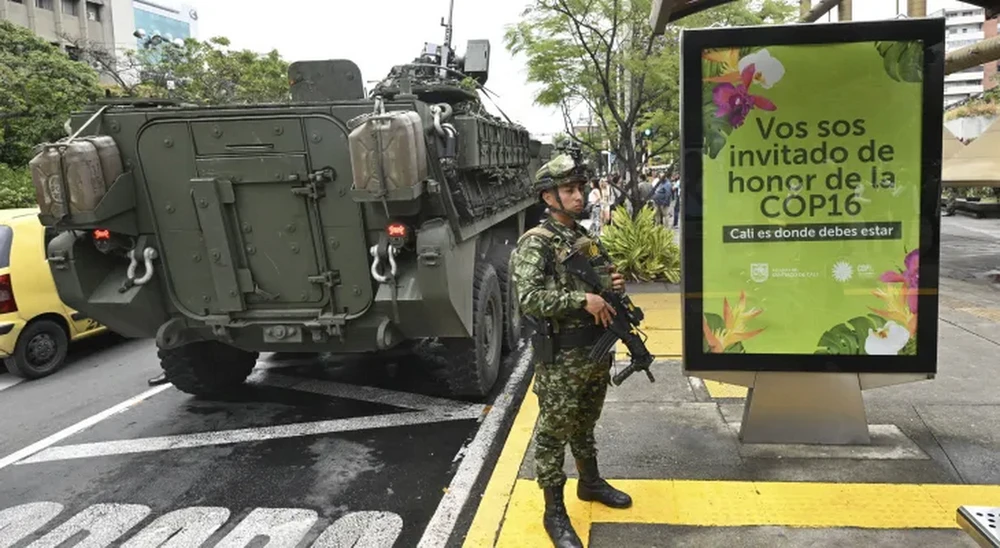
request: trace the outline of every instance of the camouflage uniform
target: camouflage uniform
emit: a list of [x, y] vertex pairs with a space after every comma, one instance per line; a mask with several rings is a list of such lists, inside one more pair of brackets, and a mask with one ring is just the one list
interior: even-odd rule
[[[596, 361], [588, 357], [592, 347], [604, 330], [586, 310], [588, 287], [566, 271], [561, 263], [575, 247], [591, 236], [576, 222], [571, 228], [551, 217], [524, 234], [511, 257], [510, 270], [521, 313], [527, 318], [547, 325], [553, 335], [546, 337], [532, 337], [541, 345], [552, 344], [551, 360], [535, 347], [535, 378], [534, 391], [538, 397], [540, 411], [535, 434], [536, 449], [535, 454], [536, 476], [545, 498], [544, 526], [552, 542], [559, 548], [583, 547], [570, 522], [563, 499], [565, 446], [570, 445], [580, 476], [577, 486], [577, 496], [584, 501], [596, 501], [614, 508], [627, 508], [633, 503], [628, 495], [612, 487], [600, 477], [597, 467], [594, 428], [601, 413], [610, 377], [611, 355]], [[584, 183], [586, 179], [577, 161], [562, 155], [545, 164], [536, 176], [536, 189], [540, 194], [566, 183]], [[604, 287], [610, 287], [610, 271], [597, 269]], [[558, 211], [572, 218], [560, 201]]]
[[[587, 358], [590, 346], [558, 350], [553, 363], [535, 363], [536, 371], [534, 391], [538, 396], [540, 412], [537, 425], [535, 461], [537, 482], [543, 487], [555, 487], [563, 485], [566, 479], [563, 469], [565, 446], [569, 443], [573, 456], [581, 460], [596, 457], [597, 451], [593, 434], [595, 425], [601, 413], [610, 377], [611, 355], [597, 362]], [[553, 319], [554, 328], [560, 332], [595, 328], [595, 320], [584, 308], [586, 304], [586, 290], [582, 283], [567, 275], [558, 261], [567, 254], [574, 241], [591, 236], [579, 225], [571, 229], [549, 218], [540, 228], [552, 233], [551, 237], [538, 230], [531, 231], [520, 241], [512, 262], [512, 274], [521, 313], [528, 316]]]

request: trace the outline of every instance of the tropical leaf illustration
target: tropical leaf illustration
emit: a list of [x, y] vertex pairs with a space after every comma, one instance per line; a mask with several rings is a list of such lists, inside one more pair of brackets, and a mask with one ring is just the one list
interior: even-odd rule
[[875, 43], [876, 48], [883, 59], [883, 66], [889, 77], [896, 81], [914, 83], [923, 82], [923, 43], [919, 41], [898, 41], [890, 42], [880, 41]]
[[880, 329], [886, 324], [886, 320], [874, 314], [856, 317], [844, 323], [835, 326], [824, 333], [817, 344], [816, 354], [835, 355], [865, 355], [865, 342], [869, 335], [869, 329], [874, 330]]

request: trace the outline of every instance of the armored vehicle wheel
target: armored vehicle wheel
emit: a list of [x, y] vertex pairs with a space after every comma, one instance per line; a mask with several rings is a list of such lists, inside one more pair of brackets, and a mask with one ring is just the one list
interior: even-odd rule
[[446, 370], [448, 387], [453, 396], [483, 398], [489, 393], [497, 379], [501, 362], [504, 312], [499, 277], [494, 266], [486, 262], [477, 264], [473, 292], [473, 336], [469, 339], [443, 339], [442, 342], [451, 354], [447, 362]]
[[504, 333], [502, 341], [504, 355], [516, 349], [520, 341], [521, 333], [521, 320], [517, 301], [509, 270], [509, 263], [513, 247], [505, 245], [500, 247], [493, 253], [492, 262], [496, 269], [503, 298], [504, 322], [503, 327]]
[[158, 355], [167, 380], [181, 391], [198, 396], [216, 396], [243, 383], [255, 366], [259, 353], [244, 351], [217, 341], [200, 341], [176, 348], [159, 350]]

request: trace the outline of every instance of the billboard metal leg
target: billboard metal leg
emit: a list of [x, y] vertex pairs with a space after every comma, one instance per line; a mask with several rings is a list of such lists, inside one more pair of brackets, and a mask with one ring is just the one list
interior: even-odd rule
[[741, 442], [748, 443], [863, 445], [871, 444], [859, 375], [855, 373], [756, 372], [754, 383], [747, 393], [740, 433]]

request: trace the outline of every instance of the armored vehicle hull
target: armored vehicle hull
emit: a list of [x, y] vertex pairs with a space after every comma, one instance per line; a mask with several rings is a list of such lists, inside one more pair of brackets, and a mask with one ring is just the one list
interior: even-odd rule
[[[109, 185], [95, 166], [108, 165], [108, 146], [101, 148], [102, 157], [54, 156], [66, 142], [46, 146], [44, 159], [59, 169], [39, 170], [35, 182], [39, 195], [47, 197], [40, 220], [61, 232], [47, 248], [59, 295], [68, 305], [128, 337], [155, 338], [167, 378], [185, 392], [214, 396], [246, 380], [260, 352], [405, 353], [413, 343], [437, 338], [450, 351], [448, 381], [454, 396], [483, 397], [495, 383], [502, 354], [516, 347], [520, 330], [507, 265], [515, 241], [537, 214], [537, 199], [530, 191], [533, 174], [548, 152], [521, 127], [486, 114], [473, 93], [454, 85], [415, 86], [403, 70], [366, 98], [357, 67], [345, 60], [293, 64], [291, 104], [212, 107], [136, 103], [103, 105], [74, 117], [75, 139], [99, 135], [113, 139], [122, 170]], [[103, 196], [65, 206], [63, 197], [80, 194], [68, 183], [103, 189]], [[62, 177], [81, 162], [90, 167], [89, 176]]]

